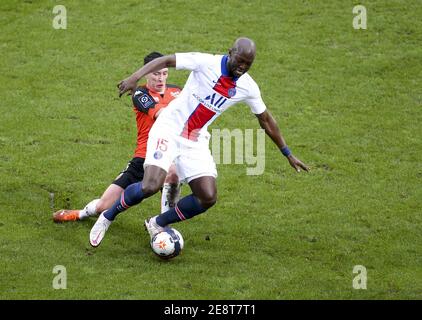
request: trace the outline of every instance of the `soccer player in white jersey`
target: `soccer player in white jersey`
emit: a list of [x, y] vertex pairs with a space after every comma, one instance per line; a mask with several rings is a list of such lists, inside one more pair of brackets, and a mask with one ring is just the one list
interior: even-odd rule
[[174, 208], [145, 220], [145, 226], [151, 237], [163, 230], [165, 226], [191, 218], [206, 211], [215, 204], [217, 199], [216, 180], [217, 174], [216, 167], [209, 148], [209, 134], [206, 129], [220, 114], [238, 102], [245, 102], [256, 116], [260, 125], [298, 173], [302, 169], [308, 172], [308, 167], [292, 154], [282, 136], [275, 120], [267, 109], [262, 99], [258, 86], [247, 72], [255, 59], [256, 49], [254, 42], [247, 38], [238, 38], [227, 55], [215, 55], [199, 53], [178, 53], [159, 58], [145, 65], [129, 77], [119, 83], [119, 96], [136, 87], [137, 81], [149, 73], [168, 67], [192, 71], [180, 95], [164, 109], [151, 129], [148, 142], [144, 177], [143, 181], [128, 186], [120, 199], [108, 210], [100, 215], [90, 233], [90, 244], [95, 247], [100, 244], [107, 230], [117, 214], [153, 195], [159, 190], [173, 161], [175, 162], [180, 181], [187, 181], [193, 193], [181, 199]]

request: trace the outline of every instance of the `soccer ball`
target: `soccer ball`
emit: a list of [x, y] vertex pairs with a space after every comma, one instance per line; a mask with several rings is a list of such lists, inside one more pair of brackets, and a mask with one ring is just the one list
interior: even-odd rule
[[150, 244], [153, 251], [158, 256], [163, 259], [169, 259], [175, 257], [180, 254], [182, 250], [184, 245], [184, 241], [182, 236], [179, 231], [175, 229], [170, 227], [166, 227], [165, 230], [155, 235], [151, 240]]

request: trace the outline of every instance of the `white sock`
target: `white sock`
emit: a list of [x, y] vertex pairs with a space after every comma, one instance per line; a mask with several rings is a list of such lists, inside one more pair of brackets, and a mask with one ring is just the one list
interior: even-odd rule
[[94, 199], [85, 206], [85, 208], [79, 211], [79, 219], [82, 220], [87, 218], [91, 216], [95, 216], [98, 215], [96, 210], [96, 206], [100, 199]]
[[176, 184], [164, 183], [163, 186], [161, 200], [161, 213], [165, 212], [169, 210], [174, 207], [179, 200], [181, 192], [181, 187], [180, 183]]

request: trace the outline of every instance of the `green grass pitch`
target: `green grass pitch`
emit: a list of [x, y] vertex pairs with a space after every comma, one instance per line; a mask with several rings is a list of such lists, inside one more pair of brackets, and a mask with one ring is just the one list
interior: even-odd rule
[[[422, 7], [420, 1], [226, 1], [222, 3], [215, 1], [9, 1], [0, 1], [0, 299], [400, 299], [422, 299], [422, 293], [422, 62]], [[51, 221], [52, 212], [61, 208], [79, 208], [100, 195], [132, 156], [136, 137], [136, 125], [128, 97], [118, 98], [116, 84], [141, 66], [143, 56], [154, 50], [166, 53], [197, 51], [224, 54], [238, 36], [249, 36], [257, 43], [257, 57], [250, 73], [260, 86], [264, 100], [276, 119], [293, 153], [311, 167], [311, 172], [296, 174], [267, 136], [264, 174], [257, 176], [246, 176], [247, 165], [218, 164], [218, 204], [208, 212], [175, 227], [184, 235], [185, 249], [180, 256], [168, 263], [152, 255], [141, 221], [159, 211], [159, 194], [120, 215], [110, 228], [101, 246], [95, 250], [89, 246], [88, 235], [95, 220], [58, 225]], [[238, 105], [226, 112], [209, 128], [258, 129], [258, 123], [246, 106]], [[67, 10], [67, 29], [53, 29], [53, 6], [63, 4]], [[359, 4], [367, 8], [367, 29], [353, 29], [353, 7]], [[354, 289], [355, 265], [365, 266], [367, 273], [367, 289]], [[66, 289], [54, 289], [53, 282], [57, 274], [52, 269], [59, 264], [66, 268]], [[189, 73], [171, 70], [169, 82], [183, 85]]]

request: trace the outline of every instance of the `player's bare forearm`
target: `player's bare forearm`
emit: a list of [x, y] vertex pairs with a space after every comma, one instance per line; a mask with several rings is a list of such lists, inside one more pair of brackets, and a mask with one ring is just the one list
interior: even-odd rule
[[163, 69], [163, 68], [174, 67], [176, 66], [176, 59], [175, 55], [169, 55], [161, 57], [160, 57], [148, 63], [142, 67], [137, 71], [130, 76], [130, 78], [136, 79], [136, 82], [137, 81], [146, 75], [153, 72]]
[[137, 81], [146, 75], [150, 73], [155, 72], [164, 68], [172, 67], [176, 67], [176, 59], [175, 55], [168, 55], [153, 60], [142, 67], [127, 78], [119, 82], [117, 86], [119, 89], [119, 95], [120, 97], [126, 92], [130, 90], [133, 92], [136, 89]]
[[266, 134], [268, 135], [277, 146], [280, 149], [286, 146], [286, 143], [280, 131], [276, 121], [268, 110], [267, 110], [262, 113], [257, 115], [256, 115], [258, 119], [260, 125], [262, 129], [264, 129]]
[[283, 155], [285, 155], [291, 166], [299, 173], [301, 168], [306, 171], [309, 171], [309, 167], [307, 166], [301, 161], [292, 155], [280, 131], [276, 121], [272, 116], [268, 110], [267, 110], [262, 113], [258, 115], [256, 115], [261, 127], [277, 146], [279, 148]]

